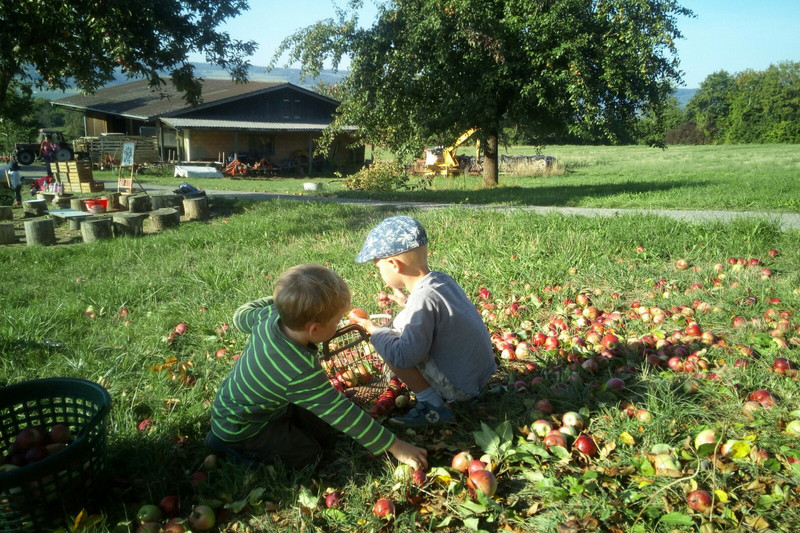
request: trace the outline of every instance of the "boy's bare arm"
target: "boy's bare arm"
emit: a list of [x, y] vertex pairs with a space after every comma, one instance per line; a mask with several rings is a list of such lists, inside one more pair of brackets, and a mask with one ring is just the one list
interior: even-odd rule
[[402, 463], [406, 464], [415, 469], [427, 469], [427, 450], [416, 446], [400, 439], [397, 437], [388, 450], [396, 459]]

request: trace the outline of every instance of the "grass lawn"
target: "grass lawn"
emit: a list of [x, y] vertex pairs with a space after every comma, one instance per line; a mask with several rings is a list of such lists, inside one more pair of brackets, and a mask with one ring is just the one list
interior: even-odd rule
[[[199, 503], [215, 507], [219, 531], [643, 531], [793, 531], [800, 520], [800, 435], [800, 390], [794, 365], [800, 365], [800, 231], [783, 232], [766, 223], [688, 224], [651, 216], [588, 218], [452, 208], [411, 211], [429, 230], [431, 267], [452, 274], [480, 310], [495, 342], [499, 370], [477, 403], [456, 407], [460, 422], [445, 427], [402, 431], [402, 437], [429, 449], [428, 483], [422, 489], [395, 475], [395, 460], [371, 456], [352, 441], [342, 440], [318, 470], [290, 471], [274, 465], [248, 471], [225, 462], [209, 464], [203, 442], [214, 392], [248, 338], [224, 327], [240, 304], [271, 293], [276, 276], [291, 265], [308, 262], [326, 263], [348, 280], [356, 306], [378, 313], [377, 295], [383, 288], [375, 268], [353, 262], [368, 230], [395, 209], [282, 201], [251, 203], [215, 200], [213, 219], [139, 237], [41, 248], [0, 247], [3, 281], [0, 301], [0, 385], [46, 377], [80, 377], [101, 383], [113, 398], [108, 423], [108, 489], [101, 506], [88, 505], [76, 531], [134, 531], [137, 509], [172, 494], [179, 498], [183, 518]], [[552, 150], [561, 161], [574, 161], [583, 182], [621, 172], [625, 158], [636, 174], [657, 175], [632, 151], [606, 149], [603, 161], [573, 147], [563, 154]], [[461, 451], [491, 459], [498, 488], [492, 497], [469, 491], [465, 475], [451, 468], [452, 458]], [[685, 185], [660, 189], [664, 208], [692, 202], [691, 178], [676, 178]], [[372, 515], [372, 505], [380, 497], [393, 500], [397, 512], [390, 524]], [[686, 499], [695, 489], [708, 492], [709, 506], [692, 505]], [[323, 500], [331, 490], [342, 494], [340, 507], [328, 510]], [[544, 438], [542, 419], [554, 428], [574, 424], [554, 437]], [[765, 166], [773, 147], [753, 147]], [[618, 336], [617, 347], [599, 342], [608, 332]], [[710, 445], [695, 440], [704, 430], [714, 431]], [[169, 335], [180, 322], [188, 328], [171, 343]], [[777, 358], [789, 359], [789, 370], [773, 371]], [[72, 509], [63, 526], [72, 527], [80, 509]], [[13, 473], [0, 473], [0, 494], [9, 488], [5, 483]], [[708, 147], [692, 148], [692, 159], [699, 159]], [[544, 180], [572, 180], [569, 172]], [[547, 350], [536, 333], [552, 338]], [[734, 208], [753, 208], [739, 199]], [[4, 449], [14, 436], [3, 434]]]
[[[671, 146], [665, 150], [638, 146], [606, 147], [551, 146], [543, 149], [543, 153], [556, 157], [564, 173], [551, 176], [522, 176], [500, 175], [500, 186], [490, 191], [481, 188], [481, 178], [474, 176], [436, 179], [427, 190], [380, 193], [342, 190], [343, 177], [321, 176], [310, 179], [296, 178], [272, 178], [259, 180], [197, 179], [188, 181], [199, 188], [305, 194], [303, 183], [307, 181], [323, 182], [325, 195], [380, 199], [485, 204], [625, 208], [666, 209], [698, 209], [800, 211], [800, 149], [793, 145], [725, 145], [721, 146]], [[176, 185], [185, 180], [142, 175], [141, 182]], [[512, 146], [502, 152], [507, 154], [532, 155], [537, 152], [532, 148]], [[96, 175], [114, 179], [111, 172]]]

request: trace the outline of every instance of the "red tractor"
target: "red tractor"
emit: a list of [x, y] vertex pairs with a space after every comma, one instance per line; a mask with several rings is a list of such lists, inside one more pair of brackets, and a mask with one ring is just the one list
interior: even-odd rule
[[45, 137], [48, 136], [52, 142], [58, 146], [57, 150], [53, 154], [53, 161], [67, 161], [73, 159], [74, 155], [73, 147], [65, 140], [62, 131], [50, 129], [40, 129], [36, 143], [15, 143], [15, 148], [16, 158], [19, 164], [26, 166], [32, 164], [35, 160], [41, 156], [40, 151], [40, 146]]

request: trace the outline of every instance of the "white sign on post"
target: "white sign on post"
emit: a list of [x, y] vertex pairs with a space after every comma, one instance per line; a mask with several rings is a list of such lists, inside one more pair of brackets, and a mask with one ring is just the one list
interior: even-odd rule
[[121, 165], [123, 167], [132, 167], [134, 164], [134, 158], [135, 142], [123, 142]]

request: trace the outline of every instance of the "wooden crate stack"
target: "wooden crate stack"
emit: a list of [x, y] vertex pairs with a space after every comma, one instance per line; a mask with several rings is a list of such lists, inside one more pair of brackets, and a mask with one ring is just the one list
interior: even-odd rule
[[118, 166], [121, 160], [123, 142], [135, 142], [134, 162], [137, 166], [146, 163], [157, 163], [161, 161], [159, 153], [157, 138], [148, 136], [136, 136], [117, 134], [102, 134], [97, 137], [81, 137], [75, 140], [74, 145], [75, 150], [89, 153], [95, 165], [102, 168], [107, 164], [111, 166]]
[[90, 161], [79, 160], [81, 161], [74, 161], [58, 162], [56, 168], [57, 177], [64, 187], [64, 192], [75, 193], [87, 193], [100, 191], [104, 191], [104, 183], [93, 181], [93, 176], [92, 165]]

